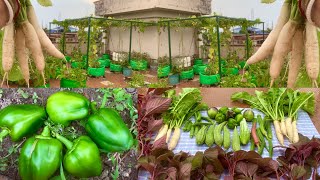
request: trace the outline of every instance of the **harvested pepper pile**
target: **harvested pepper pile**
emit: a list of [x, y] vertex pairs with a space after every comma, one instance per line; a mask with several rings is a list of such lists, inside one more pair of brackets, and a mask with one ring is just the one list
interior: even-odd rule
[[[134, 137], [136, 133], [134, 127], [135, 122], [132, 118], [136, 117], [136, 110], [133, 102], [135, 91], [132, 96], [123, 89], [75, 90], [79, 92], [70, 91], [46, 90], [36, 90], [31, 97], [29, 91], [20, 89], [16, 92], [9, 92], [18, 97], [17, 102], [7, 102], [11, 100], [5, 90], [4, 97], [1, 101], [0, 122], [1, 131], [0, 136], [2, 148], [0, 152], [1, 157], [1, 173], [13, 179], [49, 179], [54, 177], [58, 179], [90, 178], [97, 177], [101, 178], [126, 179], [137, 175], [133, 164], [136, 160], [134, 149], [135, 144]], [[98, 103], [92, 100], [102, 100]], [[101, 137], [101, 129], [104, 133]], [[105, 108], [106, 104], [109, 108]]]

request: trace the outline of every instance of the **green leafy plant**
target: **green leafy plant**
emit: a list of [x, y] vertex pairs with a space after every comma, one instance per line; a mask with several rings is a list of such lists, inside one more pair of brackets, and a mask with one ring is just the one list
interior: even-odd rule
[[143, 74], [137, 73], [133, 73], [132, 79], [130, 80], [129, 85], [129, 86], [133, 88], [144, 87], [145, 83], [145, 76]]
[[61, 70], [61, 74], [57, 76], [58, 79], [62, 79], [62, 78], [70, 80], [79, 82], [82, 85], [80, 86], [84, 86], [87, 79], [87, 74], [86, 70], [85, 70], [78, 68], [68, 68], [64, 65], [62, 69]]
[[162, 56], [164, 57], [159, 57], [157, 63], [158, 61], [158, 65], [159, 67], [163, 67], [169, 65], [169, 57], [167, 56]]

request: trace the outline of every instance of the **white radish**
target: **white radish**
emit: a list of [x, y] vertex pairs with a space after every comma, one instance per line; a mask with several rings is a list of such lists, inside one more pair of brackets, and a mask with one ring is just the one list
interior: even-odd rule
[[265, 59], [272, 54], [273, 51], [280, 33], [285, 24], [288, 22], [290, 16], [291, 8], [291, 1], [288, 1], [286, 0], [283, 5], [281, 11], [280, 15], [278, 18], [278, 19], [277, 23], [275, 27], [268, 36], [268, 37], [261, 46], [255, 54], [251, 57], [247, 61], [245, 66], [256, 63]]
[[293, 135], [292, 122], [292, 118], [289, 118], [289, 117], [284, 121], [286, 122], [287, 136], [290, 142], [293, 142]]
[[38, 70], [42, 76], [44, 82], [44, 86], [46, 83], [44, 73], [45, 65], [45, 61], [44, 56], [42, 51], [40, 42], [35, 30], [33, 26], [27, 21], [26, 21], [22, 23], [21, 24], [26, 40], [26, 45], [29, 50], [30, 51], [36, 66]]
[[272, 87], [275, 80], [279, 77], [284, 63], [285, 57], [292, 49], [292, 41], [293, 37], [295, 34], [298, 24], [298, 23], [292, 20], [289, 20], [286, 24], [281, 31], [279, 35], [278, 40], [275, 46], [272, 58], [270, 65], [270, 72], [271, 80], [270, 87]]
[[303, 34], [304, 30], [302, 28], [298, 28], [293, 38], [292, 45], [292, 49], [291, 58], [289, 62], [289, 69], [287, 87], [290, 88], [294, 88], [296, 83], [300, 68], [302, 63], [304, 48], [304, 41]]
[[310, 23], [308, 22], [306, 22], [306, 31], [305, 54], [305, 58], [306, 68], [309, 78], [311, 79], [314, 86], [317, 86], [317, 79], [319, 75], [319, 48], [317, 32], [317, 28]]
[[280, 128], [282, 135], [287, 136], [287, 132], [286, 128], [285, 119], [282, 119], [280, 123]]
[[293, 136], [293, 143], [295, 143], [299, 142], [299, 135], [297, 127], [297, 120], [295, 120], [292, 122]]
[[25, 36], [22, 29], [20, 27], [16, 29], [15, 43], [16, 45], [16, 54], [19, 62], [19, 66], [21, 70], [23, 76], [27, 84], [27, 85], [29, 89], [29, 81], [30, 77], [29, 68], [29, 56], [26, 48], [25, 41]]
[[172, 128], [170, 128], [167, 132], [166, 139], [166, 143], [168, 143], [170, 139], [172, 132]]
[[168, 125], [166, 124], [163, 126], [162, 126], [158, 133], [158, 134], [155, 139], [154, 141], [156, 141], [166, 135], [168, 130]]
[[42, 48], [44, 48], [48, 54], [54, 57], [61, 59], [65, 59], [65, 57], [53, 44], [44, 31], [40, 26], [36, 15], [33, 6], [28, 6], [27, 11], [28, 19], [31, 24], [32, 24], [39, 38]]
[[275, 120], [276, 121], [273, 121], [276, 134], [278, 140], [281, 145], [284, 145], [284, 139], [280, 129], [279, 121]]
[[15, 44], [14, 40], [15, 30], [14, 23], [11, 23], [5, 27], [4, 30], [3, 42], [2, 49], [2, 65], [4, 72], [3, 80], [1, 86], [2, 88], [4, 83], [7, 79], [7, 87], [8, 85], [8, 74], [12, 68], [13, 67], [15, 51], [15, 47], [14, 49]]
[[179, 127], [176, 127], [173, 134], [169, 144], [168, 147], [169, 151], [170, 150], [176, 149], [175, 148], [177, 145], [179, 141], [181, 133], [181, 131]]

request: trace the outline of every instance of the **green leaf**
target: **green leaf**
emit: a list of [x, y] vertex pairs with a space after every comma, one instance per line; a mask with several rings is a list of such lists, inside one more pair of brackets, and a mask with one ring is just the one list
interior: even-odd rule
[[37, 0], [37, 1], [41, 6], [48, 7], [52, 6], [52, 4], [51, 0]]

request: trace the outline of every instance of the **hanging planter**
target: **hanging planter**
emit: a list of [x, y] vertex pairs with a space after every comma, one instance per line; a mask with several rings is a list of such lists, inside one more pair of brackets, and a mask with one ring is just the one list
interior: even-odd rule
[[101, 59], [99, 60], [98, 60], [101, 66], [104, 66], [105, 68], [110, 66], [110, 59]]
[[133, 72], [132, 73], [132, 69], [125, 67], [123, 69], [123, 75], [126, 77], [131, 77]]
[[123, 69], [121, 65], [110, 63], [110, 71], [115, 72], [122, 72], [122, 68]]
[[90, 76], [97, 77], [103, 77], [105, 74], [105, 68], [104, 66], [99, 68], [95, 68], [89, 67], [88, 69], [88, 73]]
[[202, 65], [203, 64], [203, 60], [199, 58], [198, 58], [194, 60], [194, 65]]
[[170, 65], [167, 65], [163, 67], [158, 67], [157, 74], [158, 74], [158, 78], [168, 77], [170, 73], [171, 67], [170, 69]]
[[207, 64], [204, 64], [200, 65], [195, 65], [193, 66], [194, 74], [200, 75], [198, 74], [203, 73], [204, 73], [208, 65]]
[[169, 84], [171, 85], [175, 85], [179, 84], [180, 80], [179, 78], [179, 74], [175, 74], [173, 75], [169, 75]]
[[148, 69], [148, 62], [145, 60], [139, 60], [131, 59], [130, 62], [130, 66], [131, 66], [133, 70], [143, 71]]
[[80, 82], [76, 81], [63, 78], [60, 81], [60, 87], [63, 88], [81, 88], [86, 86], [86, 81]]
[[220, 83], [220, 76], [219, 74], [215, 75], [205, 75], [204, 73], [200, 73], [200, 84], [203, 85], [211, 86], [212, 85], [218, 85], [216, 84]]
[[186, 71], [182, 71], [180, 74], [180, 80], [189, 80], [194, 78], [194, 73], [193, 69]]

